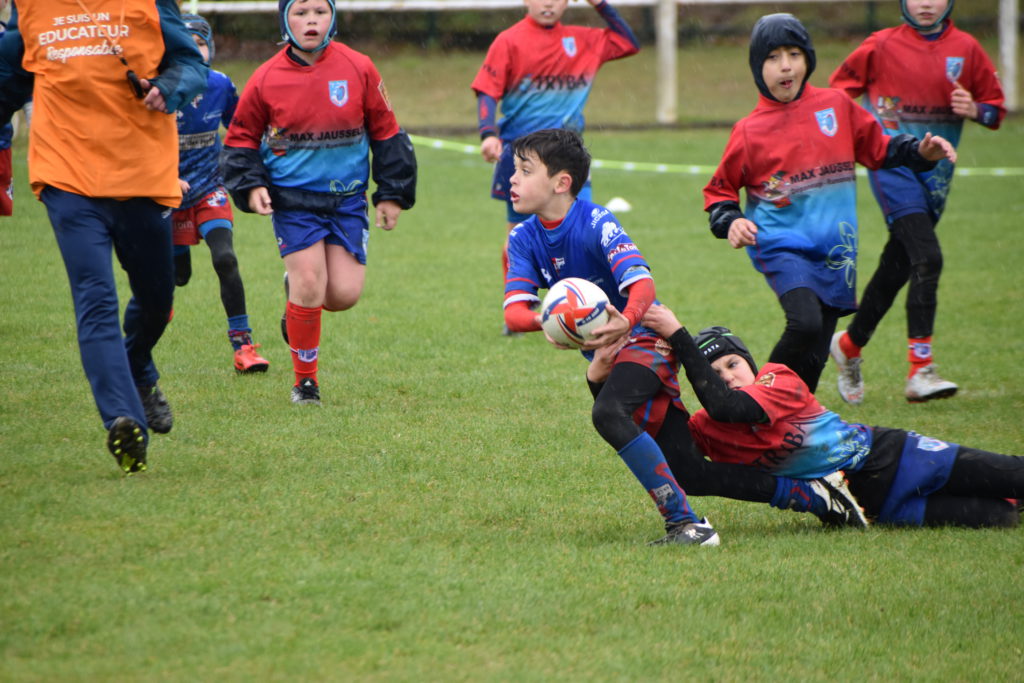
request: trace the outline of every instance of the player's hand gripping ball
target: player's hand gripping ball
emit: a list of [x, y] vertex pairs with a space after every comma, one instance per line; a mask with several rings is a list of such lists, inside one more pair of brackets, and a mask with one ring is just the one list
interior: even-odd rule
[[606, 324], [610, 318], [607, 309], [609, 301], [604, 291], [592, 282], [581, 278], [569, 277], [552, 284], [543, 301], [541, 319], [543, 329], [550, 338], [569, 347], [578, 348], [592, 338], [594, 330]]

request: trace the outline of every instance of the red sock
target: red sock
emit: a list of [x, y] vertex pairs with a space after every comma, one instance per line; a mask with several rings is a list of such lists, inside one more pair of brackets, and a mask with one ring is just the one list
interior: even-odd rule
[[920, 338], [908, 338], [908, 359], [910, 366], [908, 377], [912, 376], [921, 369], [932, 363], [932, 336]]
[[843, 354], [848, 358], [855, 358], [861, 356], [862, 347], [856, 346], [852, 341], [848, 332], [844, 332], [842, 336], [839, 339], [839, 347]]
[[293, 366], [296, 378], [296, 385], [302, 380], [308, 377], [316, 381], [319, 345], [321, 330], [322, 307], [308, 308], [288, 302], [286, 308], [286, 325], [292, 354]]

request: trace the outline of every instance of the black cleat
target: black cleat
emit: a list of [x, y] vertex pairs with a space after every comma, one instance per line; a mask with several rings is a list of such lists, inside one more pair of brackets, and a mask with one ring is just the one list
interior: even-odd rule
[[823, 478], [811, 481], [810, 484], [815, 493], [824, 499], [828, 511], [818, 516], [824, 526], [830, 528], [850, 527], [865, 529], [870, 525], [868, 521], [856, 499], [849, 490], [842, 472], [837, 471]]
[[146, 452], [147, 448], [145, 435], [142, 428], [133, 418], [122, 416], [115, 419], [108, 432], [107, 446], [121, 470], [130, 475], [130, 474], [147, 470], [146, 459]]
[[305, 378], [296, 385], [292, 387], [291, 394], [291, 401], [296, 404], [304, 404], [321, 405], [319, 388], [315, 380], [311, 378]]
[[164, 395], [157, 385], [147, 387], [137, 387], [145, 412], [148, 425], [153, 432], [165, 434], [172, 430], [173, 422], [173, 415], [170, 407]]

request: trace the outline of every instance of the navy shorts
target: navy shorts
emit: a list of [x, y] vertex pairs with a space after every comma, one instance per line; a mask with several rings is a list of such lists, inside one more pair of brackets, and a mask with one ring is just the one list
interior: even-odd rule
[[364, 194], [347, 197], [336, 212], [330, 215], [295, 210], [275, 211], [272, 215], [272, 222], [281, 257], [308, 248], [322, 240], [328, 244], [341, 246], [353, 255], [362, 265], [366, 265], [369, 222], [367, 213], [368, 203]]

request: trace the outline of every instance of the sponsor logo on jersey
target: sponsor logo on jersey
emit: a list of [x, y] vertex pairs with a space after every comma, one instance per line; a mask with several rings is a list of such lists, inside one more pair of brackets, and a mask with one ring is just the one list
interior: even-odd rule
[[616, 257], [624, 253], [637, 251], [635, 244], [630, 242], [631, 243], [623, 243], [618, 245], [607, 253], [607, 258], [610, 265]]
[[623, 231], [620, 225], [613, 221], [608, 221], [603, 224], [601, 228], [601, 241], [602, 247], [607, 248], [610, 243], [616, 238], [623, 233]]
[[348, 80], [329, 81], [329, 90], [330, 100], [336, 107], [342, 107], [347, 103], [349, 96]]
[[560, 272], [560, 270], [564, 267], [565, 263], [565, 259], [562, 257], [553, 257], [551, 260], [554, 268], [556, 272]]
[[814, 112], [820, 130], [827, 136], [832, 137], [836, 135], [838, 128], [838, 124], [834, 108], [829, 108]]
[[964, 57], [947, 57], [945, 70], [947, 79], [951, 82], [957, 81], [962, 74], [964, 63]]
[[655, 351], [664, 357], [668, 357], [672, 354], [673, 350], [669, 342], [659, 337], [655, 341]]
[[567, 56], [571, 57], [575, 57], [577, 53], [577, 47], [575, 37], [570, 36], [568, 37], [562, 37], [562, 45], [565, 52]]

